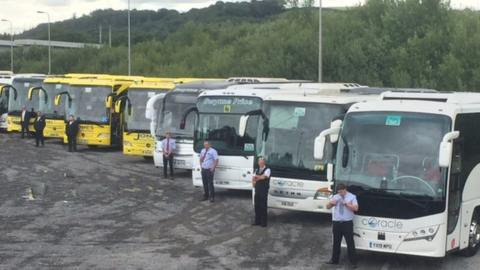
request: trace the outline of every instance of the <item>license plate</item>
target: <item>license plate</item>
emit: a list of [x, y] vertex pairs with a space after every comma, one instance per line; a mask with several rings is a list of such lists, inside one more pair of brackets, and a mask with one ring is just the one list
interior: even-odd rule
[[389, 250], [393, 249], [393, 248], [392, 244], [386, 243], [373, 242], [369, 242], [369, 246], [370, 248], [379, 249], [385, 249]]
[[228, 181], [215, 181], [215, 184], [218, 185], [228, 185], [231, 183]]
[[183, 165], [183, 167], [186, 163], [185, 160], [175, 160], [174, 158], [174, 164], [177, 165]]
[[283, 206], [292, 207], [296, 204], [294, 202], [290, 202], [282, 201], [281, 204]]

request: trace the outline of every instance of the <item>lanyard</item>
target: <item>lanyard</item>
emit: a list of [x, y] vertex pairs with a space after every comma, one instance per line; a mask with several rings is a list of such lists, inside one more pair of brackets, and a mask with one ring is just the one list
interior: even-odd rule
[[210, 149], [206, 150], [202, 158], [203, 160], [204, 162], [205, 160], [206, 155], [207, 156], [209, 150]]

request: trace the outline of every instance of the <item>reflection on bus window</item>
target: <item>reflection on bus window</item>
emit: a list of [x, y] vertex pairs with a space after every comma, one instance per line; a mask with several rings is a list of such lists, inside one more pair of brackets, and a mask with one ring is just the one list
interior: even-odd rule
[[313, 154], [314, 140], [322, 131], [330, 127], [331, 121], [337, 116], [343, 112], [343, 106], [334, 104], [299, 103], [285, 102], [272, 102], [265, 105], [265, 109], [270, 120], [269, 132], [267, 141], [262, 144], [260, 135], [257, 140], [257, 145], [264, 145], [258, 148], [257, 154], [265, 157], [270, 167], [280, 170], [296, 174], [295, 177], [320, 180], [325, 180], [325, 165], [331, 158], [332, 152], [332, 146], [328, 143], [324, 161], [318, 161], [314, 159]]

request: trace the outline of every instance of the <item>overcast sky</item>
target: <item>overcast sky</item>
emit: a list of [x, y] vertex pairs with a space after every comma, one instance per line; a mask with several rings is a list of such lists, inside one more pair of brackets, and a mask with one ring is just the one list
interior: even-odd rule
[[[40, 23], [48, 21], [46, 14], [37, 14], [36, 10], [42, 10], [50, 13], [51, 21], [58, 21], [70, 18], [75, 14], [79, 17], [84, 14], [89, 14], [92, 10], [109, 8], [118, 9], [126, 9], [128, 0], [0, 0], [0, 19], [5, 19], [13, 21], [14, 32], [20, 32], [26, 29], [32, 28]], [[161, 8], [176, 9], [182, 11], [186, 11], [192, 8], [201, 8], [215, 3], [217, 0], [131, 0], [132, 9], [151, 9], [156, 10]], [[350, 6], [358, 5], [365, 0], [323, 0], [323, 4], [327, 7]], [[480, 0], [451, 0], [452, 5], [456, 8], [474, 8], [476, 9], [480, 7]], [[10, 25], [6, 22], [0, 22], [0, 33], [6, 32], [10, 32]], [[242, 1], [240, 0], [223, 0], [229, 2]]]

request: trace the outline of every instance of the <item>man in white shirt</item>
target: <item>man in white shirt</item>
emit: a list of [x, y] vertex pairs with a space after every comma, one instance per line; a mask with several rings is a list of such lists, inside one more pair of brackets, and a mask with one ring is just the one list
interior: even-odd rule
[[346, 185], [340, 183], [336, 185], [337, 194], [335, 194], [327, 205], [328, 210], [329, 209], [333, 208], [332, 212], [333, 234], [333, 248], [331, 260], [326, 263], [329, 264], [338, 264], [341, 250], [341, 244], [342, 238], [345, 238], [347, 246], [348, 256], [353, 269], [357, 268], [357, 262], [353, 231], [353, 219], [355, 214], [358, 210], [358, 203], [355, 195], [347, 191]]
[[29, 128], [30, 116], [30, 112], [27, 111], [26, 106], [23, 106], [22, 109], [20, 117], [21, 117], [20, 121], [21, 129], [21, 138], [24, 138], [26, 134], [27, 138], [29, 135]]
[[251, 224], [255, 226], [259, 225], [263, 227], [267, 227], [268, 207], [268, 195], [269, 185], [271, 170], [266, 166], [264, 158], [258, 158], [258, 168], [255, 172], [255, 174], [253, 177], [252, 182], [255, 192], [254, 198], [255, 212], [255, 221]]
[[212, 204], [215, 196], [214, 183], [214, 173], [217, 166], [219, 162], [218, 153], [215, 149], [211, 147], [209, 141], [205, 140], [204, 143], [204, 147], [200, 154], [200, 159], [202, 180], [204, 189], [204, 195], [201, 201], [205, 201], [209, 199]]
[[174, 173], [173, 164], [174, 156], [174, 152], [176, 148], [176, 143], [175, 139], [171, 138], [171, 132], [166, 132], [165, 137], [162, 141], [163, 162], [164, 178], [167, 178], [167, 170], [168, 164], [170, 167], [170, 176], [173, 181], [174, 178]]

